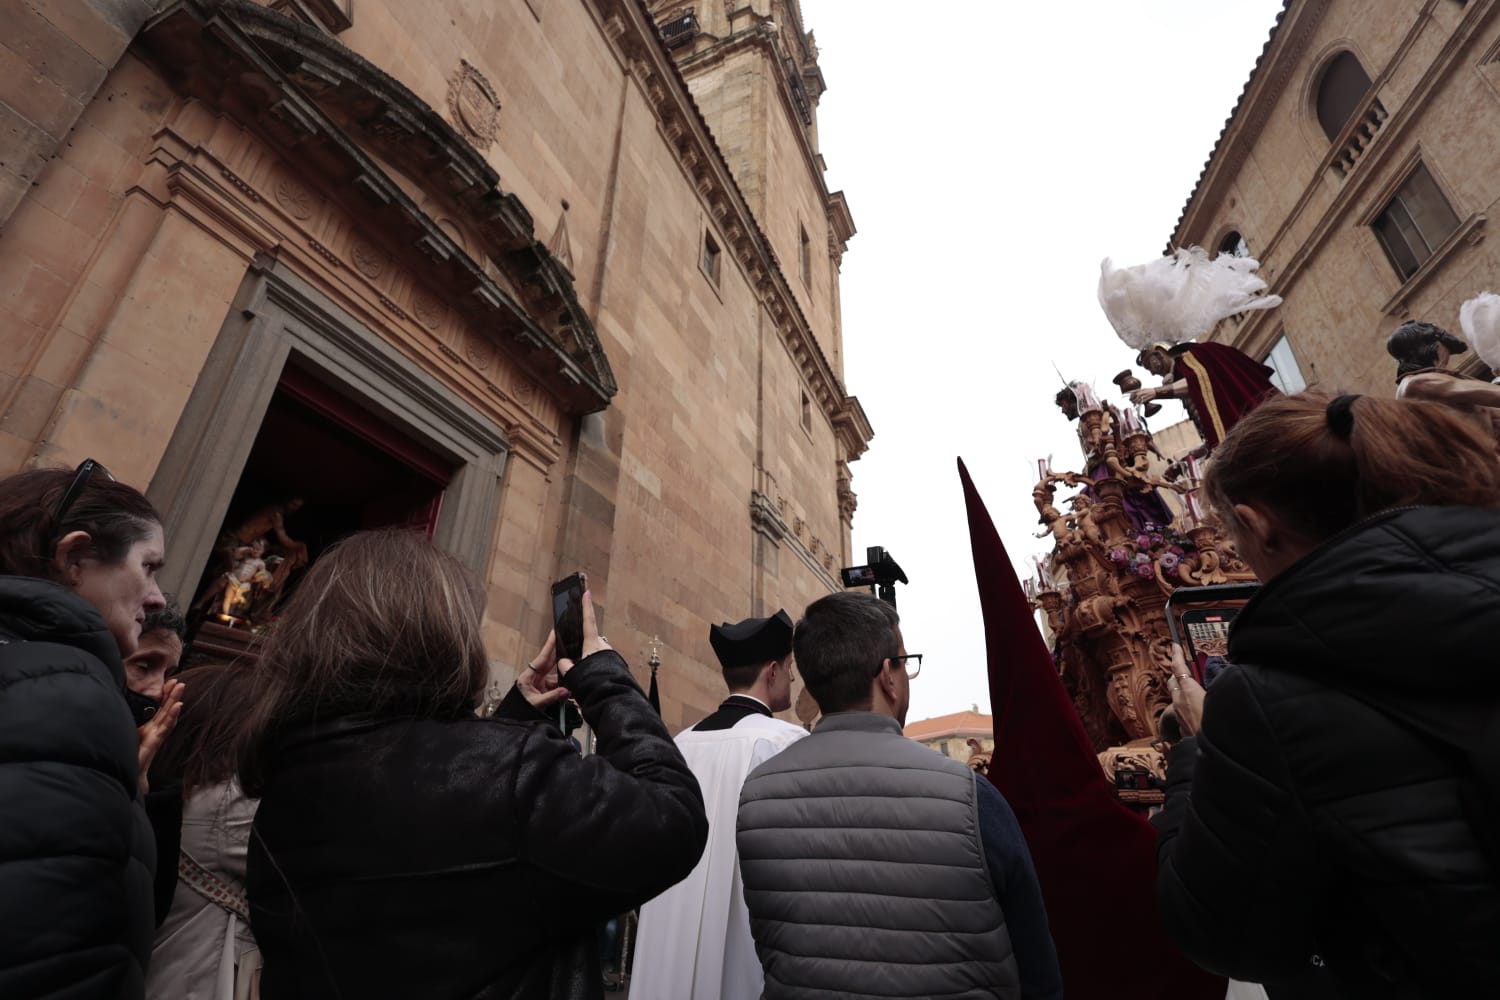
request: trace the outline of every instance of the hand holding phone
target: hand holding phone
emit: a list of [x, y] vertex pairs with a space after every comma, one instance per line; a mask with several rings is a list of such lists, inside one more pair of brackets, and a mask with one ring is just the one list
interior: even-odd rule
[[555, 583], [552, 587], [553, 612], [556, 653], [559, 659], [578, 660], [583, 656], [583, 637], [585, 633], [583, 618], [583, 600], [587, 581], [582, 573], [576, 573]]
[[554, 623], [555, 643], [560, 673], [566, 673], [575, 662], [599, 651], [612, 648], [599, 629], [591, 595], [587, 588], [587, 578], [583, 573], [577, 573], [553, 585]]

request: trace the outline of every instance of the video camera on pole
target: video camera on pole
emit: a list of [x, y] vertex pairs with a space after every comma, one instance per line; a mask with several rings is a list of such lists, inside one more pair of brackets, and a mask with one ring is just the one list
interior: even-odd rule
[[902, 568], [882, 546], [869, 546], [867, 550], [867, 565], [841, 568], [841, 580], [846, 588], [869, 586], [879, 599], [896, 607], [895, 583], [909, 583]]

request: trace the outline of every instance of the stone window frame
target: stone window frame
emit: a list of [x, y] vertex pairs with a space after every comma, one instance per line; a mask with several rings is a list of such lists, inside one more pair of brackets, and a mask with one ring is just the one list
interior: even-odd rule
[[[1359, 56], [1349, 46], [1343, 46], [1322, 59], [1316, 69], [1312, 91], [1312, 110], [1313, 118], [1329, 143], [1335, 143], [1358, 112], [1375, 85]], [[1363, 89], [1357, 94], [1346, 88], [1356, 74], [1363, 79]], [[1331, 79], [1335, 71], [1342, 69], [1344, 80]]]
[[[1369, 200], [1369, 207], [1354, 224], [1367, 232], [1370, 246], [1377, 252], [1370, 255], [1372, 260], [1384, 260], [1391, 274], [1401, 284], [1381, 307], [1381, 314], [1400, 317], [1407, 311], [1410, 298], [1464, 246], [1473, 246], [1483, 239], [1488, 216], [1479, 211], [1465, 213], [1462, 202], [1454, 196], [1456, 190], [1425, 147], [1418, 142], [1397, 169], [1389, 172], [1390, 179]], [[1396, 268], [1373, 226], [1420, 164], [1428, 171], [1441, 194], [1458, 218], [1458, 224], [1410, 276], [1403, 277]]]
[[1301, 392], [1313, 386], [1317, 379], [1309, 380], [1301, 365], [1289, 336], [1282, 327], [1277, 333], [1270, 347], [1260, 361], [1275, 371], [1272, 378], [1273, 384], [1277, 384], [1277, 388], [1284, 393], [1288, 392], [1285, 380], [1285, 374], [1271, 362], [1280, 348], [1285, 347], [1285, 353], [1290, 359], [1292, 372], [1295, 374], [1299, 387], [1289, 392]]
[[698, 250], [698, 267], [716, 293], [722, 298], [721, 285], [725, 254], [723, 248], [724, 244], [714, 235], [713, 228], [705, 218], [702, 222]]
[[386, 340], [277, 263], [261, 260], [250, 267], [209, 354], [146, 495], [162, 514], [169, 558], [161, 575], [163, 588], [189, 599], [208, 562], [256, 437], [244, 429], [261, 425], [286, 365], [294, 361], [305, 371], [335, 383], [338, 390], [404, 434], [452, 462], [455, 472], [445, 491], [433, 540], [482, 577], [487, 572], [500, 510], [501, 486], [511, 446], [500, 429]]
[[799, 220], [798, 228], [799, 232], [799, 254], [798, 258], [800, 276], [805, 289], [811, 292], [812, 260], [810, 236], [805, 225]]

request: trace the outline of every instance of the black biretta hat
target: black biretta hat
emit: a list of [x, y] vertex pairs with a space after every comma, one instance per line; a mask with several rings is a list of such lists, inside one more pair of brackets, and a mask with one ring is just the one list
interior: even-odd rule
[[792, 649], [793, 622], [784, 610], [768, 618], [750, 618], [735, 624], [724, 623], [710, 627], [710, 642], [722, 666], [728, 668], [761, 664], [786, 656]]

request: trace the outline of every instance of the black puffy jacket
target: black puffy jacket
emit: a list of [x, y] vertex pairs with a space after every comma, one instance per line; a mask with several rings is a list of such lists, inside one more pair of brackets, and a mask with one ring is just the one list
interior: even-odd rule
[[707, 822], [697, 781], [618, 654], [601, 651], [576, 664], [565, 683], [597, 734], [597, 753], [585, 758], [514, 691], [502, 709], [511, 718], [413, 719], [335, 719], [291, 730], [272, 753], [270, 777], [255, 818], [247, 877], [253, 931], [264, 957], [263, 1000], [394, 997], [431, 1000], [602, 996], [596, 930], [599, 922], [635, 907], [689, 874], [707, 842]]
[[33, 1000], [119, 1000], [142, 997], [153, 932], [152, 880], [156, 862], [153, 838], [138, 792], [138, 737], [124, 697], [124, 673], [117, 644], [94, 608], [65, 588], [37, 579], [0, 576], [0, 751], [0, 997]]
[[1389, 512], [1352, 527], [1279, 575], [1246, 606], [1231, 630], [1230, 659], [1239, 665], [1223, 673], [1208, 692], [1201, 732], [1173, 749], [1166, 806], [1156, 820], [1161, 835], [1159, 895], [1168, 930], [1189, 956], [1214, 972], [1272, 983], [1305, 969], [1310, 956], [1320, 954], [1345, 996], [1403, 998], [1500, 996], [1500, 871], [1484, 844], [1495, 799], [1482, 784], [1496, 779], [1493, 751], [1487, 766], [1471, 753], [1500, 731], [1500, 513], [1464, 508], [1414, 508]]

